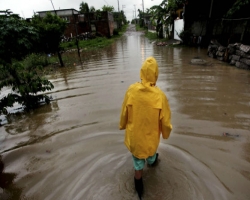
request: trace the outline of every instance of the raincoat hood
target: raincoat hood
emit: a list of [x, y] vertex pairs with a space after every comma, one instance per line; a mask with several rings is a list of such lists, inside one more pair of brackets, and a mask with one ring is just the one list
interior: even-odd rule
[[158, 65], [156, 59], [152, 57], [148, 57], [144, 62], [140, 71], [140, 78], [144, 86], [152, 86], [156, 85], [156, 82], [158, 78]]

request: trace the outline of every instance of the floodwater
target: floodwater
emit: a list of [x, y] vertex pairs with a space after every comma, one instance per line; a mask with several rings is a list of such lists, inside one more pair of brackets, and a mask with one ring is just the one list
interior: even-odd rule
[[[28, 114], [16, 114], [8, 118], [8, 123], [0, 127], [0, 150], [5, 168], [1, 177], [0, 199], [53, 200], [125, 200], [138, 199], [133, 184], [133, 168], [131, 155], [123, 144], [124, 131], [118, 130], [120, 109], [125, 92], [129, 85], [140, 80], [139, 73], [142, 62], [149, 56], [154, 56], [158, 62], [160, 74], [157, 84], [167, 95], [172, 112], [172, 118], [173, 130], [168, 140], [162, 140], [159, 147], [159, 164], [154, 168], [144, 167], [144, 200], [250, 200], [250, 71], [241, 70], [219, 61], [206, 56], [206, 49], [177, 47], [157, 46], [146, 39], [142, 33], [129, 29], [124, 36], [110, 47], [102, 51], [83, 56], [84, 64], [77, 66], [59, 68], [54, 75], [49, 76], [55, 87], [49, 94], [53, 99], [50, 105], [45, 105]], [[193, 65], [190, 60], [198, 57], [207, 61], [207, 65]]]

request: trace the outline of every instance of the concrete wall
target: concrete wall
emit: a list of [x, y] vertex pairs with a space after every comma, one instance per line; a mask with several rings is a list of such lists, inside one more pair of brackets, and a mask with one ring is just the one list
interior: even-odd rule
[[[80, 13], [76, 10], [72, 9], [65, 9], [63, 10], [56, 10], [56, 14], [61, 17], [64, 16], [69, 16], [73, 14], [71, 13], [75, 14], [79, 14]], [[53, 10], [49, 10], [51, 11], [42, 11], [38, 12], [39, 16], [41, 17], [45, 17], [47, 13], [55, 14], [55, 11]]]
[[174, 39], [179, 40], [181, 40], [177, 34], [178, 33], [179, 34], [184, 28], [184, 23], [183, 19], [177, 19], [179, 20], [175, 20], [174, 23]]

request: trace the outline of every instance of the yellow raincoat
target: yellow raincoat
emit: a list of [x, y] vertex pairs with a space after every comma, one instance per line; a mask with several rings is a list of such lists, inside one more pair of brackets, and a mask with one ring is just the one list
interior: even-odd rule
[[171, 120], [171, 112], [169, 106], [168, 101], [164, 93], [159, 88], [155, 86], [158, 76], [158, 65], [156, 61], [153, 57], [148, 57], [145, 61], [142, 66], [140, 73], [141, 83], [138, 82], [134, 84], [130, 85], [125, 95], [124, 101], [122, 106], [120, 118], [120, 130], [126, 129], [125, 138], [124, 142], [130, 152], [136, 157], [140, 159], [145, 159], [155, 154], [157, 150], [160, 140], [160, 136], [161, 132], [164, 139], [168, 138], [172, 129]]

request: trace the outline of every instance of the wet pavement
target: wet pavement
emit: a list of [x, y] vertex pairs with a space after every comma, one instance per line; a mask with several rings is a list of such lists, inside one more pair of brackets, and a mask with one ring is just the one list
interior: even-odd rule
[[[137, 199], [133, 183], [133, 168], [131, 156], [123, 144], [124, 132], [118, 130], [120, 109], [126, 89], [132, 83], [139, 81], [139, 72], [143, 61], [149, 56], [154, 56], [159, 63], [159, 78], [157, 84], [167, 95], [172, 112], [172, 118], [173, 130], [168, 140], [162, 140], [159, 147], [159, 163], [157, 167], [153, 168], [144, 167], [144, 200], [192, 200], [196, 199], [217, 200], [249, 200], [250, 194], [250, 71], [242, 70], [232, 67], [227, 64], [206, 56], [206, 49], [181, 47], [158, 46], [151, 42], [140, 32], [135, 32], [132, 25], [123, 37], [108, 48], [97, 52], [92, 52], [82, 57], [84, 63], [79, 66], [60, 68], [54, 74], [49, 77], [55, 87], [49, 94], [53, 99], [50, 105], [46, 105], [28, 114], [16, 114], [8, 117], [8, 123], [0, 128], [0, 150], [5, 167], [0, 176], [0, 199], [71, 200], [101, 200], [106, 199], [113, 200], [122, 199], [126, 200]], [[201, 65], [191, 62], [192, 58], [206, 61], [206, 65]]]

